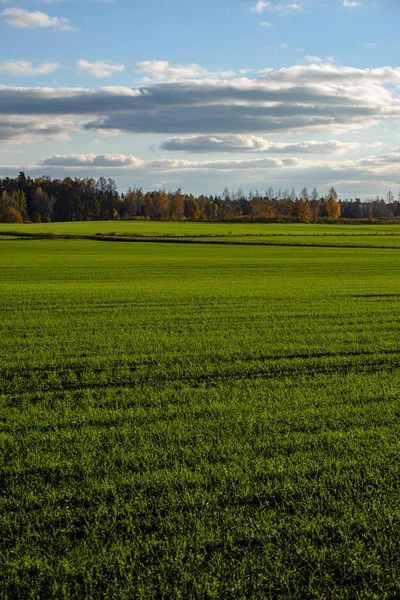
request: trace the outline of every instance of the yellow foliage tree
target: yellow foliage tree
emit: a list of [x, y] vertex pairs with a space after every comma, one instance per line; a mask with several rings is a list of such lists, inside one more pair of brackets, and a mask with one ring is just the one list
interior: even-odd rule
[[332, 221], [336, 219], [340, 218], [341, 212], [341, 208], [339, 203], [337, 199], [337, 194], [336, 190], [332, 187], [329, 191], [327, 196], [326, 196], [324, 205], [327, 215], [329, 221]]

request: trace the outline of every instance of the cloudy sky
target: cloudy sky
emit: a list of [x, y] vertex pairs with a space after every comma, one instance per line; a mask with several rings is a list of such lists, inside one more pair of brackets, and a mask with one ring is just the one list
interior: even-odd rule
[[321, 193], [334, 184], [342, 198], [359, 196], [364, 198], [400, 189], [400, 78], [398, 28], [400, 6], [397, 0], [307, 0], [290, 2], [223, 0], [184, 1], [98, 0], [0, 0], [0, 176], [14, 176], [22, 167], [29, 175], [114, 177], [121, 192], [129, 186], [178, 188], [196, 193], [221, 193], [224, 187], [249, 189], [318, 187]]

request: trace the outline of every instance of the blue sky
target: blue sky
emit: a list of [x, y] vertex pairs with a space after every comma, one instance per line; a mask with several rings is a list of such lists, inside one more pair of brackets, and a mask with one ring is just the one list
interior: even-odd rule
[[129, 186], [181, 188], [196, 193], [220, 193], [225, 187], [249, 189], [318, 187], [321, 193], [334, 184], [341, 197], [370, 197], [400, 188], [400, 80], [398, 28], [400, 9], [394, 0], [298, 0], [286, 2], [219, 0], [154, 2], [86, 0], [22, 0], [18, 2], [0, 0], [0, 176], [12, 176], [21, 168], [31, 175], [98, 177], [103, 175], [115, 178], [121, 192]]

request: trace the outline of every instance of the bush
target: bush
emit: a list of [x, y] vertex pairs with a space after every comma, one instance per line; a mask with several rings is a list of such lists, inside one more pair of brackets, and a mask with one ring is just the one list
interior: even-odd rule
[[21, 215], [19, 211], [12, 207], [5, 207], [0, 213], [0, 222], [5, 223], [23, 223], [23, 220]]

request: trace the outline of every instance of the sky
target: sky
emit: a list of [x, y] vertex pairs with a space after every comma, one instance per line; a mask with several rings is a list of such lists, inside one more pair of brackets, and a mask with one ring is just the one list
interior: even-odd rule
[[316, 187], [323, 194], [333, 185], [341, 198], [368, 198], [400, 190], [400, 80], [398, 28], [400, 9], [399, 0], [296, 0], [292, 1], [188, 0], [0, 0], [0, 177], [13, 176], [22, 170], [33, 177], [114, 177], [121, 193], [132, 187], [178, 189], [196, 194], [221, 194], [224, 188], [264, 192], [267, 188], [297, 190]]

